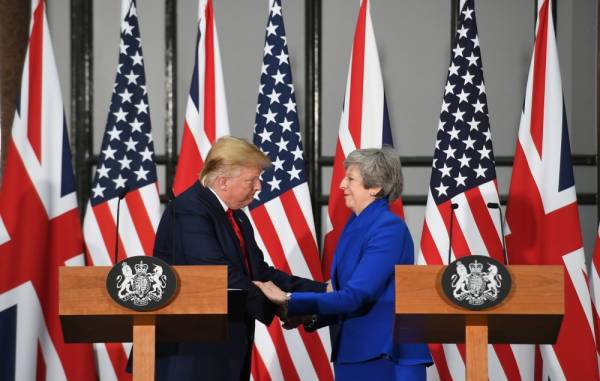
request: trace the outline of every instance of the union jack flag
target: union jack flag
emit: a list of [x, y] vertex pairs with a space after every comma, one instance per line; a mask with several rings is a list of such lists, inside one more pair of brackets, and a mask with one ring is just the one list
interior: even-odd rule
[[[385, 96], [381, 69], [375, 37], [371, 20], [369, 4], [369, 0], [362, 0], [360, 8], [354, 38], [343, 108], [341, 116], [328, 204], [327, 226], [324, 241], [322, 264], [323, 277], [329, 280], [331, 266], [336, 245], [340, 235], [351, 213], [345, 205], [343, 194], [339, 187], [341, 181], [345, 174], [343, 163], [348, 154], [357, 149], [364, 148], [380, 148], [384, 145], [393, 145], [389, 118]], [[402, 203], [400, 199], [391, 205], [392, 210], [399, 216], [403, 216]]]
[[[272, 159], [273, 167], [264, 171], [261, 176], [262, 188], [249, 208], [257, 241], [270, 264], [283, 271], [309, 279], [322, 280], [310, 198], [306, 177], [298, 116], [281, 4], [281, 0], [275, 0], [271, 3], [266, 31], [253, 142]], [[328, 359], [329, 347], [328, 330], [321, 330], [317, 333], [306, 333], [303, 328], [284, 332], [276, 318], [269, 327], [257, 323], [251, 375], [255, 381], [272, 380], [333, 380], [333, 373]]]
[[[93, 265], [108, 266], [113, 264], [116, 243], [118, 244], [119, 260], [134, 255], [151, 255], [160, 215], [160, 206], [153, 146], [141, 40], [135, 0], [122, 0], [121, 26], [118, 67], [99, 159], [84, 220], [84, 235], [87, 252]], [[95, 345], [99, 374], [102, 380], [121, 380], [131, 378], [124, 370], [131, 344], [112, 343]], [[118, 242], [114, 242], [117, 216], [117, 201], [126, 193], [121, 203], [119, 217], [120, 221]]]
[[92, 347], [88, 344], [65, 344], [58, 316], [58, 267], [84, 264], [83, 245], [67, 129], [55, 60], [45, 9], [45, 1], [32, 1], [29, 40], [12, 129], [12, 135], [8, 143], [7, 159], [0, 195], [0, 380], [96, 380]]
[[198, 33], [195, 54], [195, 63], [190, 88], [183, 131], [182, 145], [173, 187], [173, 191], [176, 196], [191, 186], [197, 180], [207, 154], [215, 140], [221, 136], [229, 134], [229, 125], [219, 47], [213, 9], [212, 0], [201, 0], [199, 4], [199, 14]]
[[[460, 4], [460, 11], [456, 34], [456, 43], [453, 50], [445, 87], [433, 158], [432, 171], [418, 260], [418, 264], [438, 264], [447, 263], [451, 235], [451, 260], [472, 254], [492, 256], [503, 263], [499, 210], [488, 208], [489, 203], [499, 207], [499, 200], [483, 70], [475, 13], [474, 0], [463, 0]], [[448, 344], [431, 344], [430, 348], [435, 362], [435, 370], [429, 370], [442, 380], [463, 379], [465, 374], [464, 357], [464, 345]], [[510, 346], [506, 345], [489, 346], [489, 375], [491, 380], [519, 379], [519, 370]], [[452, 208], [453, 203], [456, 208], [453, 213]]]
[[595, 249], [593, 255], [589, 279], [589, 286], [591, 297], [594, 329], [597, 354], [600, 360], [600, 225], [599, 223], [596, 239]]
[[581, 380], [599, 380], [598, 363], [594, 335], [593, 315], [587, 283], [587, 273], [581, 235], [566, 116], [564, 105], [553, 19], [550, 0], [539, 1], [535, 41], [516, 147], [515, 158], [507, 206], [507, 245], [510, 262], [514, 264], [558, 264], [566, 266], [565, 289], [565, 313], [557, 343], [553, 345], [542, 345], [522, 350], [518, 357], [524, 379]]

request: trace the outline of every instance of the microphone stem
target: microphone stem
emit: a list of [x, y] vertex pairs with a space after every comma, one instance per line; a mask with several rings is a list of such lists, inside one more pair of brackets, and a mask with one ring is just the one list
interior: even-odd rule
[[500, 227], [502, 238], [502, 244], [504, 259], [504, 264], [508, 266], [508, 260], [506, 247], [504, 230], [503, 225], [504, 227], [503, 221], [503, 217], [501, 207], [499, 204], [498, 207], [500, 218]]
[[451, 260], [451, 252], [452, 248], [451, 247], [453, 232], [454, 209], [454, 206], [451, 202], [450, 207], [451, 211], [450, 222], [449, 242], [448, 251], [448, 259], [447, 264], [450, 264]]
[[115, 237], [115, 255], [114, 263], [115, 265], [118, 261], [118, 252], [119, 232], [120, 213], [120, 209], [121, 197], [118, 197], [117, 208], [116, 226]]

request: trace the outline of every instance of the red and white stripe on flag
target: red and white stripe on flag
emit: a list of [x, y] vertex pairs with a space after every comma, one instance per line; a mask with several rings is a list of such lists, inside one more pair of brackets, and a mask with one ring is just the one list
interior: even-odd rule
[[58, 267], [84, 264], [83, 245], [68, 138], [59, 81], [45, 9], [45, 1], [32, 1], [29, 42], [22, 75], [21, 84], [8, 150], [3, 182], [0, 192], [0, 337], [0, 356], [3, 360], [2, 375], [8, 380], [95, 380], [96, 376], [92, 348], [89, 344], [65, 344], [58, 316]]
[[[249, 215], [254, 229], [257, 242], [269, 264], [287, 273], [309, 279], [321, 280], [320, 266], [313, 218], [310, 201], [308, 186], [304, 183], [263, 204], [251, 210]], [[252, 359], [252, 377], [254, 381], [279, 380], [333, 380], [333, 374], [329, 360], [331, 349], [328, 329], [321, 329], [314, 333], [306, 333], [302, 327], [292, 330], [283, 330], [277, 316], [269, 327], [260, 323], [256, 323], [255, 342]]]
[[507, 245], [510, 263], [517, 264], [543, 264], [564, 265], [566, 269], [565, 286], [565, 313], [557, 343], [552, 345], [529, 346], [517, 360], [524, 365], [523, 379], [584, 380], [599, 380], [599, 375], [594, 333], [593, 315], [587, 283], [587, 274], [580, 227], [567, 127], [554, 26], [550, 0], [539, 1], [535, 44], [527, 83], [524, 106], [521, 118], [507, 208]]
[[[478, 36], [474, 0], [462, 0], [460, 4], [460, 11], [457, 25], [456, 40], [447, 76], [433, 157], [432, 171], [418, 258], [418, 264], [442, 264], [470, 254], [491, 256], [503, 263], [503, 256], [499, 210], [489, 207], [490, 203], [499, 206], [494, 159], [483, 71], [481, 49]], [[430, 379], [459, 380], [465, 378], [465, 345], [447, 344], [432, 344], [430, 347], [435, 364], [429, 371]], [[488, 350], [490, 380], [518, 380], [520, 372], [510, 345], [489, 345]]]
[[[314, 223], [303, 155], [299, 122], [281, 0], [271, 0], [265, 38], [253, 138], [254, 144], [271, 159], [274, 165], [261, 173], [262, 188], [248, 208], [257, 241], [268, 263], [282, 271], [309, 279], [322, 280]], [[329, 361], [330, 345], [328, 329], [322, 329], [315, 333], [306, 333], [302, 327], [292, 330], [282, 330], [280, 319], [276, 318], [268, 327], [258, 322], [256, 328], [251, 373], [254, 381], [280, 380], [333, 380], [333, 371]]]
[[[345, 173], [343, 162], [352, 151], [363, 148], [380, 148], [384, 145], [393, 145], [385, 97], [382, 73], [379, 59], [377, 46], [370, 14], [369, 0], [362, 0], [360, 6], [354, 37], [344, 101], [340, 122], [330, 189], [322, 263], [323, 278], [329, 279], [332, 260], [339, 236], [350, 215], [350, 211], [345, 205], [343, 195], [339, 187]], [[402, 204], [400, 199], [392, 205], [393, 210], [402, 217]]]
[[208, 152], [217, 138], [229, 134], [229, 125], [220, 54], [214, 16], [212, 0], [200, 0], [199, 7], [199, 17], [197, 43], [195, 51], [195, 62], [186, 109], [181, 148], [172, 192], [177, 196], [192, 185], [197, 180]]
[[[98, 163], [89, 200], [86, 209], [83, 228], [86, 250], [92, 265], [99, 266], [111, 266], [115, 260], [115, 250], [118, 245], [118, 260], [137, 255], [152, 255], [155, 236], [160, 216], [160, 206], [149, 109], [140, 31], [135, 0], [122, 0], [120, 28], [119, 61]], [[132, 377], [125, 370], [131, 343], [95, 344], [99, 376], [100, 380], [126, 380]], [[116, 234], [117, 210], [119, 197], [123, 198], [120, 204], [118, 238]]]

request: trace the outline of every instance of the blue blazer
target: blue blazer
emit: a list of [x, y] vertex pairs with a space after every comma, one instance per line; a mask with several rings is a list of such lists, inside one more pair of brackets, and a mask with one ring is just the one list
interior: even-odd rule
[[360, 362], [377, 358], [388, 357], [402, 365], [431, 364], [432, 360], [426, 344], [398, 344], [393, 341], [394, 314], [394, 267], [398, 264], [412, 265], [414, 261], [413, 242], [406, 224], [389, 210], [386, 200], [380, 199], [371, 203], [357, 216], [353, 214], [344, 228], [335, 251], [331, 274], [334, 291], [328, 293], [294, 292], [288, 306], [290, 315], [318, 314], [322, 325], [337, 321], [339, 325], [337, 332], [332, 338], [332, 361], [339, 364]]
[[246, 214], [241, 210], [234, 211], [234, 216], [243, 235], [250, 262], [251, 274], [247, 273], [243, 264], [243, 255], [237, 238], [218, 199], [209, 189], [196, 182], [193, 186], [174, 199], [167, 207], [162, 217], [157, 231], [153, 255], [175, 265], [226, 265], [228, 270], [228, 287], [247, 290], [247, 294], [244, 317], [240, 319], [230, 319], [228, 323], [229, 334], [227, 340], [214, 342], [157, 343], [156, 380], [195, 380], [201, 378], [207, 380], [232, 380], [249, 379], [251, 353], [254, 336], [255, 319], [269, 326], [274, 316], [277, 306], [270, 302], [252, 282], [253, 280], [272, 281], [282, 289], [288, 291], [310, 291], [321, 292], [325, 291], [325, 284], [289, 275], [270, 266], [264, 261], [264, 257], [254, 238], [254, 231]]

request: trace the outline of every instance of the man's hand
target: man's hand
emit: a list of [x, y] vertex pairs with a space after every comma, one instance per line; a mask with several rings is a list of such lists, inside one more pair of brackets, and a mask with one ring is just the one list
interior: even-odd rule
[[270, 301], [278, 305], [284, 305], [288, 300], [287, 294], [278, 287], [271, 281], [266, 282], [254, 281], [253, 283], [257, 286]]

